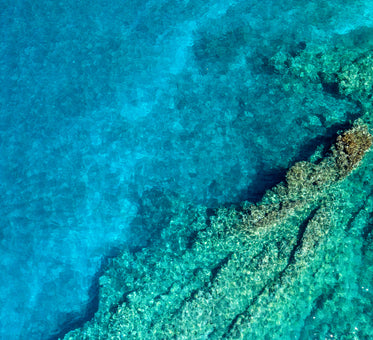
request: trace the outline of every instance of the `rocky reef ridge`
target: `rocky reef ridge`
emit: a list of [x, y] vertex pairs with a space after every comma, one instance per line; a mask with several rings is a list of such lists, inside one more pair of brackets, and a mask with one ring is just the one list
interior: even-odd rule
[[84, 339], [318, 339], [332, 336], [339, 339], [373, 339], [372, 309], [373, 301], [373, 235], [372, 154], [369, 150], [372, 143], [371, 84], [371, 66], [365, 68], [372, 54], [370, 48], [356, 49], [354, 57], [338, 48], [323, 48], [323, 52], [311, 46], [295, 56], [282, 52], [273, 57], [272, 62], [276, 70], [284, 75], [284, 90], [298, 91], [309, 80], [322, 91], [334, 91], [338, 95], [360, 103], [362, 108], [361, 116], [347, 130], [340, 132], [330, 150], [295, 164], [288, 170], [285, 180], [266, 192], [261, 201], [255, 204], [248, 202], [214, 211], [170, 197], [172, 216], [157, 238], [147, 247], [137, 251], [126, 250], [118, 257], [113, 259], [100, 280], [99, 308], [93, 319], [65, 336], [65, 340]]

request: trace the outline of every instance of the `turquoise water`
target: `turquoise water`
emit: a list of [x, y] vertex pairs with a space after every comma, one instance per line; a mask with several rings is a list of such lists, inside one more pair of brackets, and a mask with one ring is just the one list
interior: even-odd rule
[[159, 222], [167, 218], [167, 209], [157, 209], [163, 193], [171, 192], [195, 203], [215, 207], [244, 200], [257, 201], [266, 190], [281, 180], [290, 165], [311, 155], [319, 144], [329, 144], [336, 132], [359, 115], [359, 106], [330, 92], [309, 92], [307, 100], [284, 92], [278, 83], [281, 78], [268, 64], [267, 60], [283, 48], [296, 54], [310, 42], [322, 44], [335, 34], [344, 34], [360, 27], [372, 27], [373, 7], [370, 1], [260, 1], [214, 1], [208, 4], [201, 1], [39, 1], [5, 1], [0, 2], [0, 25], [2, 38], [0, 42], [0, 196], [2, 201], [0, 219], [0, 339], [53, 339], [90, 318], [97, 308], [97, 280], [109, 257], [116, 255], [124, 245], [143, 245], [151, 241], [149, 235], [149, 211], [157, 211]]

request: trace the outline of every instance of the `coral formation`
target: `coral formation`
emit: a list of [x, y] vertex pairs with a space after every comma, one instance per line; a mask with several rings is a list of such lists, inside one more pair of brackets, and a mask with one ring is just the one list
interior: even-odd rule
[[270, 61], [271, 65], [280, 73], [284, 76], [282, 85], [286, 91], [292, 89], [297, 92], [303, 92], [306, 85], [309, 82], [320, 85], [323, 90], [337, 96], [347, 97], [354, 101], [359, 102], [365, 110], [372, 110], [372, 103], [373, 73], [373, 46], [364, 44], [358, 39], [359, 31], [343, 35], [337, 35], [334, 39], [333, 45], [327, 44], [308, 44], [306, 48], [295, 56], [290, 53], [285, 51], [279, 51]]
[[367, 127], [364, 125], [357, 125], [352, 129], [343, 133], [342, 135], [338, 136], [335, 151], [335, 155], [337, 162], [339, 168], [341, 172], [346, 174], [350, 172], [361, 160], [365, 152], [371, 147], [372, 143], [372, 137], [369, 133]]
[[[360, 122], [351, 129], [341, 134], [332, 152], [317, 164], [303, 161], [296, 164], [288, 171], [285, 181], [266, 193], [261, 202], [255, 205], [245, 203], [241, 208], [221, 208], [212, 215], [204, 207], [195, 207], [172, 198], [175, 214], [164, 227], [160, 237], [147, 247], [138, 252], [124, 251], [122, 255], [114, 259], [100, 280], [100, 305], [95, 317], [81, 328], [68, 333], [64, 340], [81, 339], [211, 339], [262, 338], [276, 332], [279, 338], [300, 335], [311, 336], [310, 330], [317, 325], [308, 321], [315, 317], [319, 323], [322, 313], [329, 313], [327, 306], [320, 310], [315, 308], [328, 290], [340, 290], [333, 298], [338, 299], [344, 294], [343, 263], [351, 255], [338, 252], [349, 232], [348, 228], [354, 229], [358, 235], [368, 222], [368, 215], [358, 217], [362, 220], [358, 224], [351, 226], [361, 208], [348, 203], [353, 175], [345, 177], [347, 169], [353, 170], [366, 152], [371, 138], [366, 128]], [[357, 184], [353, 196], [358, 202], [369, 201], [373, 212], [373, 200]], [[372, 169], [366, 161], [357, 178], [365, 177]], [[346, 323], [341, 323], [333, 332], [352, 332]], [[362, 317], [356, 321], [364, 334], [372, 334], [368, 327], [364, 327]], [[352, 158], [347, 167], [338, 160], [343, 155]], [[310, 322], [310, 327], [304, 327], [302, 322]], [[369, 299], [363, 303], [370, 304]]]
[[[369, 52], [358, 51], [361, 61], [347, 67], [348, 62], [357, 58], [353, 53], [329, 48], [311, 49], [307, 47], [297, 56], [291, 57], [281, 53], [273, 58], [273, 66], [286, 77], [285, 86], [293, 76], [294, 89], [298, 88], [305, 78], [323, 84], [323, 88], [361, 102], [365, 111], [349, 130], [340, 133], [328, 154], [294, 164], [287, 172], [285, 181], [268, 191], [257, 205], [245, 201], [240, 207], [221, 208], [213, 213], [204, 207], [194, 207], [172, 197], [174, 215], [162, 225], [160, 237], [153, 240], [149, 246], [137, 252], [126, 251], [113, 260], [100, 280], [100, 301], [99, 308], [93, 319], [65, 336], [65, 340], [82, 339], [267, 339], [314, 338], [373, 338], [372, 312], [373, 296], [365, 290], [373, 281], [373, 271], [363, 272], [361, 262], [372, 262], [371, 239], [372, 235], [373, 197], [364, 183], [372, 180], [372, 153], [368, 152], [373, 140], [369, 131], [373, 128], [366, 100], [370, 95], [361, 81], [371, 82], [370, 71], [363, 67], [368, 61]], [[343, 306], [336, 315], [336, 305]]]

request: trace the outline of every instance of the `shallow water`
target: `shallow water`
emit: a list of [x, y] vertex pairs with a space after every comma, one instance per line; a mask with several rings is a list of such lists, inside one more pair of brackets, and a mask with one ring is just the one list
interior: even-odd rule
[[367, 1], [336, 1], [327, 4], [323, 1], [216, 1], [208, 5], [200, 1], [132, 1], [128, 4], [122, 1], [71, 1], [59, 2], [43, 0], [31, 5], [21, 1], [4, 1], [0, 4], [1, 52], [0, 67], [0, 195], [2, 203], [0, 219], [0, 266], [2, 274], [0, 281], [0, 339], [47, 339], [61, 332], [68, 324], [89, 316], [96, 306], [97, 277], [109, 256], [116, 255], [121, 246], [143, 235], [131, 235], [131, 229], [144, 223], [146, 202], [152, 189], [162, 192], [173, 192], [193, 202], [213, 207], [243, 200], [257, 201], [264, 192], [282, 179], [287, 168], [297, 160], [306, 159], [320, 143], [327, 143], [342, 126], [359, 114], [359, 106], [328, 93], [309, 93], [307, 100], [284, 92], [278, 84], [279, 76], [269, 66], [266, 60], [282, 49], [300, 51], [309, 42], [320, 43], [361, 26], [372, 26], [373, 6]]

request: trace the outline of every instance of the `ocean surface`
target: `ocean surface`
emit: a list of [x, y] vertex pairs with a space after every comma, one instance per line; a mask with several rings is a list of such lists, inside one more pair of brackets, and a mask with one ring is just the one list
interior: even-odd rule
[[295, 162], [308, 158], [320, 143], [328, 144], [337, 131], [359, 116], [359, 106], [346, 99], [337, 98], [331, 91], [323, 93], [322, 107], [319, 93], [309, 93], [307, 102], [293, 94], [286, 93], [279, 85], [280, 76], [271, 69], [268, 60], [283, 49], [297, 53], [310, 43], [323, 44], [336, 35], [343, 35], [357, 29], [373, 27], [373, 1], [365, 0], [305, 1], [301, 0], [223, 1], [110, 0], [52, 1], [0, 0], [0, 9], [0, 213], [0, 339], [55, 339], [92, 317], [97, 308], [97, 281], [108, 260], [126, 247], [147, 245], [152, 239], [141, 233], [150, 211], [159, 211], [159, 222], [167, 218], [156, 205], [164, 193], [173, 193], [191, 202], [213, 208], [246, 200], [256, 203], [265, 191], [283, 179], [286, 170]]

